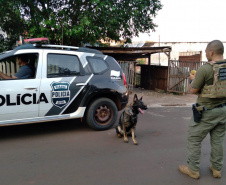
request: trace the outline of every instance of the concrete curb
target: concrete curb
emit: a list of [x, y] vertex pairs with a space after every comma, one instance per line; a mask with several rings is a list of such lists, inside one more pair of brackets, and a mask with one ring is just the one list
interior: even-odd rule
[[138, 88], [134, 88], [133, 92], [129, 95], [129, 103], [131, 103], [135, 94], [137, 94], [138, 98], [143, 98], [143, 102], [150, 108], [155, 107], [162, 107], [160, 108], [167, 107], [192, 107], [192, 104], [196, 102], [197, 96], [193, 94], [177, 95], [170, 93], [163, 93], [151, 90], [146, 90]]

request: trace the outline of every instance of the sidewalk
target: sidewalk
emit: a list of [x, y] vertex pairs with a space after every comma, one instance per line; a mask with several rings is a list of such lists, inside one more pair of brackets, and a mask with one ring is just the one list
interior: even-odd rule
[[179, 95], [175, 95], [172, 93], [163, 93], [152, 90], [147, 90], [139, 88], [134, 88], [132, 93], [130, 94], [129, 98], [129, 102], [132, 102], [132, 100], [134, 96], [134, 94], [137, 94], [138, 98], [142, 97], [143, 95], [143, 102], [149, 107], [163, 107], [167, 106], [182, 107], [191, 107], [194, 102], [195, 104], [197, 97], [198, 96], [193, 94]]

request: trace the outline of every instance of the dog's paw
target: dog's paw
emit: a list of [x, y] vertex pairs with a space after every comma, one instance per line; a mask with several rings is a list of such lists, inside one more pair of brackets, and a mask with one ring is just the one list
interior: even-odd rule
[[117, 134], [118, 137], [121, 138], [122, 138], [122, 135], [121, 134]]
[[136, 139], [134, 137], [133, 140], [134, 145], [138, 145], [138, 143]]
[[129, 142], [128, 139], [124, 139], [124, 142], [127, 143]]

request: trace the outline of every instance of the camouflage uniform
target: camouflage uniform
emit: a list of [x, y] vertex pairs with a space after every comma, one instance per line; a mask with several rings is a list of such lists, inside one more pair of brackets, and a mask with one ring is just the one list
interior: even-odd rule
[[[207, 110], [203, 112], [201, 120], [199, 123], [194, 122], [193, 116], [190, 121], [188, 132], [188, 160], [189, 168], [194, 171], [199, 171], [201, 151], [201, 143], [208, 133], [210, 134], [211, 142], [211, 155], [210, 160], [212, 164], [214, 169], [220, 171], [223, 165], [223, 142], [225, 134], [226, 126], [226, 106], [222, 105], [226, 102], [226, 97], [222, 96], [221, 98], [215, 98], [206, 96], [202, 96], [203, 93], [198, 96], [197, 101], [198, 104], [207, 108]], [[196, 74], [195, 80], [192, 82], [191, 87], [195, 89], [200, 89], [200, 93], [203, 89], [204, 85], [212, 85], [214, 81], [214, 77], [213, 68], [211, 64], [207, 63], [206, 65], [201, 66], [198, 70]]]

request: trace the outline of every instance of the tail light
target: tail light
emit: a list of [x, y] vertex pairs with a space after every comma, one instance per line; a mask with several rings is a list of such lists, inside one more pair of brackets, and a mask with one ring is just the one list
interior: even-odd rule
[[127, 84], [125, 74], [123, 72], [123, 78], [126, 89], [127, 88]]

